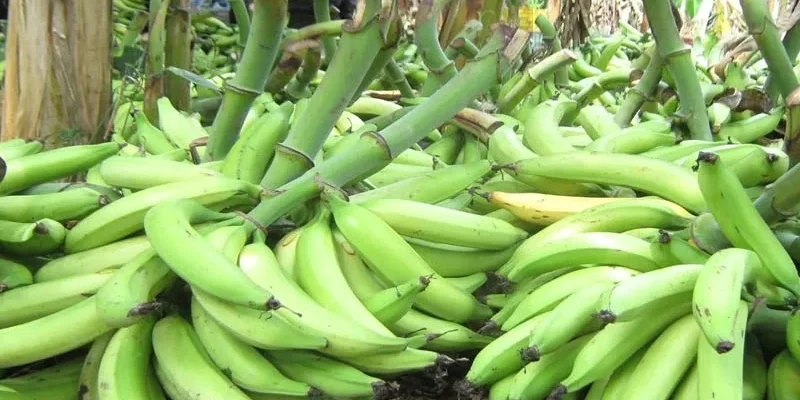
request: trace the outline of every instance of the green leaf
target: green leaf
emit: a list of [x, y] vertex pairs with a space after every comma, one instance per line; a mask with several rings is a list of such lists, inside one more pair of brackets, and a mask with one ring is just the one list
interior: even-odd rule
[[192, 72], [172, 66], [167, 67], [167, 71], [188, 81], [193, 83], [198, 86], [209, 89], [217, 93], [222, 93], [222, 90], [215, 84], [209, 80], [199, 75]]

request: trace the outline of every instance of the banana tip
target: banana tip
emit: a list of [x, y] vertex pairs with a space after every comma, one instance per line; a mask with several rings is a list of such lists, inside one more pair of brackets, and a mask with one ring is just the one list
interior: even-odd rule
[[562, 384], [561, 384], [554, 389], [553, 389], [546, 399], [547, 400], [560, 400], [566, 395], [568, 391], [566, 386]]
[[378, 382], [374, 382], [372, 385], [373, 396], [373, 400], [387, 400], [397, 398], [399, 393], [400, 388], [398, 384], [394, 382], [389, 382], [382, 381]]
[[499, 329], [499, 325], [495, 321], [489, 320], [476, 332], [482, 335], [491, 335], [496, 333]]
[[718, 354], [723, 354], [727, 353], [733, 349], [735, 345], [733, 342], [727, 341], [721, 341], [715, 346], [715, 350], [716, 350]]
[[520, 350], [520, 355], [521, 359], [525, 362], [532, 362], [539, 361], [540, 357], [539, 351], [536, 346], [530, 346]]
[[0, 158], [0, 181], [1, 183], [6, 174], [7, 170], [7, 164], [5, 160], [1, 157]]
[[325, 394], [320, 390], [316, 388], [312, 387], [307, 391], [307, 396], [310, 398], [321, 398], [325, 397]]
[[468, 399], [477, 398], [482, 398], [483, 393], [485, 390], [475, 385], [467, 379], [463, 379], [454, 383], [453, 388], [460, 398]]
[[8, 289], [8, 285], [4, 283], [0, 283], [0, 293], [4, 292]]
[[716, 154], [712, 152], [708, 152], [700, 151], [698, 154], [697, 161], [698, 163], [705, 162], [714, 165], [720, 157]]
[[602, 310], [598, 312], [597, 316], [602, 322], [607, 323], [612, 323], [616, 321], [617, 317], [614, 313], [608, 310]]

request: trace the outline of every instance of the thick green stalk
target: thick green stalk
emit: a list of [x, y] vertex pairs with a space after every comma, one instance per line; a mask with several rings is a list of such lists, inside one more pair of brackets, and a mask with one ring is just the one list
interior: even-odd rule
[[[779, 93], [785, 100], [793, 90], [797, 88], [800, 84], [792, 69], [793, 63], [780, 40], [778, 29], [772, 19], [765, 0], [740, 0], [744, 18], [750, 33], [756, 42], [760, 52], [763, 56], [774, 79]], [[774, 103], [778, 98], [772, 98]]]
[[150, 13], [149, 30], [147, 50], [147, 57], [145, 65], [146, 79], [144, 94], [144, 112], [150, 122], [157, 126], [158, 123], [158, 115], [157, 102], [158, 98], [162, 97], [164, 92], [164, 69], [165, 41], [166, 37], [165, 32], [165, 24], [170, 0], [151, 0], [150, 7]]
[[279, 93], [291, 80], [299, 70], [306, 54], [310, 51], [319, 51], [319, 42], [312, 40], [304, 40], [306, 41], [296, 42], [285, 49], [274, 69], [271, 73], [266, 85], [266, 91], [270, 93]]
[[237, 139], [239, 131], [253, 101], [262, 92], [278, 53], [280, 40], [288, 15], [287, 0], [256, 0], [254, 13], [250, 33], [234, 78], [225, 82], [225, 91], [222, 104], [210, 130], [207, 155], [213, 160], [220, 160], [224, 158]]
[[635, 87], [631, 88], [627, 93], [626, 96], [614, 117], [615, 122], [622, 128], [629, 126], [634, 116], [639, 110], [644, 102], [652, 96], [660, 81], [663, 63], [660, 57], [656, 51], [652, 51], [648, 65]]
[[313, 80], [319, 70], [322, 61], [321, 48], [318, 44], [317, 46], [310, 46], [307, 50], [302, 63], [301, 68], [293, 80], [286, 89], [286, 92], [295, 99], [309, 97], [311, 93], [308, 87], [309, 83]]
[[358, 87], [355, 82], [361, 83], [371, 68], [374, 60], [384, 45], [382, 30], [385, 24], [391, 22], [382, 20], [377, 16], [381, 10], [381, 0], [360, 0], [359, 7], [364, 7], [363, 13], [347, 23], [335, 56], [319, 86], [309, 100], [308, 112], [296, 119], [283, 143], [278, 147], [273, 161], [261, 183], [265, 188], [277, 188], [297, 177], [313, 166], [313, 160], [339, 117], [351, 101]]
[[462, 29], [450, 42], [444, 50], [446, 56], [453, 61], [459, 54], [459, 49], [454, 47], [454, 44], [458, 43], [461, 38], [467, 39], [473, 41], [482, 28], [482, 23], [477, 20], [471, 20], [465, 23]]
[[422, 96], [429, 96], [458, 73], [454, 62], [447, 57], [439, 44], [437, 22], [441, 9], [451, 0], [423, 0], [420, 4], [416, 14], [415, 35], [415, 42], [418, 47], [418, 52], [429, 72], [428, 77], [421, 91]]
[[282, 51], [291, 43], [305, 40], [330, 37], [335, 36], [340, 36], [343, 32], [346, 20], [333, 20], [309, 25], [297, 30], [287, 33], [283, 39], [280, 46]]
[[[331, 21], [330, 14], [330, 7], [329, 0], [314, 0], [313, 5], [314, 16], [317, 23], [323, 23]], [[337, 47], [335, 37], [331, 36], [325, 36], [321, 38], [324, 54], [324, 65], [328, 65], [333, 58]]]
[[372, 83], [386, 67], [389, 62], [393, 60], [393, 56], [396, 51], [400, 37], [400, 29], [399, 20], [395, 19], [387, 26], [384, 32], [384, 45], [375, 57], [369, 69], [362, 79], [360, 84], [354, 93], [350, 103], [351, 104], [360, 97], [362, 92]]
[[797, 165], [800, 161], [800, 88], [794, 90], [786, 99], [785, 121], [783, 150], [789, 157], [791, 166]]
[[314, 198], [320, 192], [319, 181], [339, 186], [344, 186], [361, 177], [379, 170], [404, 150], [410, 147], [432, 130], [445, 122], [480, 95], [499, 83], [499, 77], [504, 75], [514, 59], [520, 55], [507, 44], [519, 40], [527, 40], [528, 33], [518, 30], [512, 35], [514, 31], [501, 25], [478, 56], [467, 64], [455, 77], [418, 107], [414, 108], [395, 122], [378, 132], [364, 134], [349, 150], [335, 155], [288, 184], [280, 188], [276, 196], [264, 200], [248, 215], [260, 224], [268, 225], [295, 208]]
[[[795, 24], [787, 31], [782, 41], [783, 46], [791, 63], [794, 64], [800, 51], [800, 24]], [[775, 81], [776, 77], [774, 73], [770, 72], [770, 73], [765, 84], [766, 90], [772, 99], [777, 98], [778, 92], [778, 86]]]
[[[190, 26], [189, 9], [189, 0], [173, 0], [166, 22], [166, 66], [171, 66], [190, 71], [192, 62], [191, 45], [192, 38]], [[170, 100], [174, 107], [182, 111], [189, 111], [191, 106], [190, 82], [183, 78], [174, 74], [166, 74], [164, 84], [165, 94]]]
[[504, 0], [484, 0], [480, 12], [480, 20], [483, 26], [482, 30], [478, 35], [478, 44], [482, 43], [492, 35], [492, 27], [501, 20], [502, 9], [504, 4]]
[[468, 38], [461, 37], [453, 40], [448, 48], [452, 48], [456, 50], [458, 54], [463, 56], [468, 59], [475, 57], [478, 53], [480, 49]]
[[701, 140], [713, 140], [703, 96], [691, 54], [691, 49], [682, 41], [674, 18], [669, 18], [672, 14], [672, 8], [669, 0], [644, 0], [646, 14], [652, 30], [660, 57], [665, 61], [668, 68], [675, 79], [681, 107], [683, 111], [687, 116], [687, 125], [692, 139]]
[[250, 31], [250, 16], [245, 3], [244, 0], [231, 0], [230, 5], [235, 17], [239, 32], [239, 46], [246, 46], [247, 39]]
[[131, 20], [123, 37], [120, 42], [119, 54], [115, 54], [115, 56], [121, 55], [124, 48], [135, 45], [141, 33], [148, 23], [148, 13], [144, 11], [138, 11]]
[[390, 59], [385, 68], [385, 71], [390, 81], [395, 88], [400, 91], [402, 96], [410, 98], [415, 96], [414, 92], [406, 78], [404, 73], [400, 67], [399, 67], [394, 59]]
[[504, 114], [508, 114], [541, 83], [542, 79], [550, 76], [555, 71], [569, 65], [578, 58], [571, 50], [561, 50], [544, 59], [539, 63], [532, 66], [526, 71], [522, 72], [522, 76], [502, 98], [498, 102], [498, 111]]
[[[562, 49], [560, 38], [557, 31], [552, 23], [546, 15], [542, 14], [535, 19], [535, 23], [539, 29], [545, 42], [549, 42], [551, 53], [556, 53]], [[560, 86], [565, 86], [569, 84], [568, 72], [566, 67], [560, 68], [555, 71], [555, 83]]]

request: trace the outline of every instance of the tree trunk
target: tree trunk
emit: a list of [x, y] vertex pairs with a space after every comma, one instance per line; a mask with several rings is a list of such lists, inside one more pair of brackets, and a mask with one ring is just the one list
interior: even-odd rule
[[40, 140], [49, 148], [75, 144], [102, 142], [111, 102], [111, 0], [11, 0], [10, 5], [6, 53], [7, 61], [4, 95], [3, 119], [1, 135], [3, 140], [19, 138]]
[[559, 0], [561, 4], [559, 15], [555, 25], [559, 30], [562, 42], [566, 46], [575, 45], [580, 43], [588, 36], [593, 33], [609, 34], [615, 32], [618, 28], [618, 21], [622, 20], [634, 26], [641, 26], [644, 14], [642, 0]]

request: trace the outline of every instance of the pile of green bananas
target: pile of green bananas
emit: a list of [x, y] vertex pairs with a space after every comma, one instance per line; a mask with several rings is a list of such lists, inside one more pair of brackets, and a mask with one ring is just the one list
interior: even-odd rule
[[[267, 92], [254, 99], [231, 151], [220, 161], [207, 161], [205, 145], [210, 135], [197, 116], [178, 111], [167, 98], [157, 99], [158, 121], [149, 121], [135, 101], [122, 104], [115, 112], [111, 142], [43, 151], [40, 143], [15, 140], [0, 143], [0, 396], [4, 399], [144, 399], [473, 398], [498, 400], [703, 399], [800, 399], [800, 315], [794, 312], [799, 294], [800, 226], [794, 208], [782, 209], [780, 221], [767, 223], [754, 203], [795, 172], [775, 133], [784, 121], [784, 109], [747, 101], [762, 95], [755, 83], [767, 70], [761, 61], [728, 64], [724, 78], [699, 64], [714, 136], [711, 140], [688, 140], [670, 75], [657, 74], [657, 94], [645, 97], [633, 123], [617, 119], [643, 58], [648, 58], [651, 38], [624, 27], [617, 36], [590, 39], [563, 72], [566, 82], [538, 75], [535, 63], [481, 100], [496, 103], [492, 112], [482, 103], [460, 113], [374, 173], [358, 175], [345, 188], [315, 181], [321, 195], [267, 227], [246, 213], [276, 193], [260, 185], [274, 158], [289, 148], [282, 143], [309, 104], [310, 82], [304, 97]], [[365, 91], [339, 115], [320, 152], [307, 158], [315, 164], [345, 153], [360, 138], [383, 128], [421, 99]], [[428, 80], [414, 45], [404, 45], [393, 57], [418, 91]], [[395, 83], [381, 72], [369, 87], [384, 90]], [[85, 172], [79, 184], [58, 181]], [[695, 51], [712, 59], [713, 44]], [[468, 49], [448, 56], [470, 58]], [[518, 97], [519, 86], [534, 87]], [[751, 79], [739, 86], [734, 77]]]

